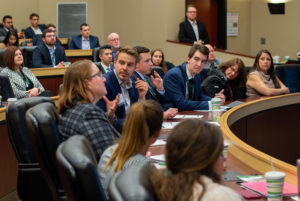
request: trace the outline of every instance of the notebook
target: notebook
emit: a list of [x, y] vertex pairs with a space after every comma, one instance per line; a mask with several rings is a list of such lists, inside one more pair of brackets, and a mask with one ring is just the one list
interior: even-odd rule
[[[257, 182], [249, 182], [241, 183], [241, 186], [254, 191], [262, 195], [267, 197], [267, 186], [266, 181], [259, 181]], [[286, 182], [284, 182], [283, 191], [283, 196], [290, 196], [297, 195], [297, 191], [298, 193], [297, 187], [293, 185]]]

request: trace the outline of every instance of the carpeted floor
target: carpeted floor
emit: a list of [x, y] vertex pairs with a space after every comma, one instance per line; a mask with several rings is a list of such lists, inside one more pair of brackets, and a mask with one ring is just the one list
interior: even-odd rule
[[20, 200], [17, 194], [17, 191], [14, 191], [9, 194], [1, 198], [0, 201], [20, 201]]

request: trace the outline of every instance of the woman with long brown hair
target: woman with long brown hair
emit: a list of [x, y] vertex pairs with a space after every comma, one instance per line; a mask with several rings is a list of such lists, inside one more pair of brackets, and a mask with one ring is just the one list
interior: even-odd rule
[[115, 173], [132, 165], [142, 165], [151, 161], [146, 157], [146, 153], [150, 145], [159, 137], [162, 124], [163, 120], [163, 110], [159, 103], [155, 101], [151, 100], [147, 100], [134, 103], [131, 107], [126, 117], [125, 121], [123, 125], [122, 134], [116, 145], [114, 145], [105, 150], [100, 160], [98, 167], [98, 171], [100, 175], [100, 180], [106, 193], [107, 191], [109, 182], [111, 178]]
[[219, 201], [238, 201], [243, 199], [239, 195], [229, 188], [221, 184], [221, 177], [223, 173], [223, 167], [224, 157], [222, 153], [223, 151], [223, 139], [221, 131], [218, 127], [200, 120], [190, 119], [182, 122], [173, 129], [169, 135], [167, 141], [165, 157], [166, 157], [166, 170], [153, 170], [151, 178], [158, 200], [163, 201]]
[[247, 87], [247, 96], [268, 96], [279, 95], [289, 93], [289, 89], [282, 83], [276, 75], [272, 57], [271, 53], [267, 50], [260, 50], [256, 56], [253, 66], [250, 71], [246, 85]]

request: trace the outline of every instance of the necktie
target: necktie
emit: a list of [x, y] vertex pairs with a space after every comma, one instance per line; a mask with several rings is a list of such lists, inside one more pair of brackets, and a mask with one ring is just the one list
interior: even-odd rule
[[188, 99], [193, 100], [195, 99], [195, 78], [191, 78], [193, 79], [188, 80]]
[[53, 66], [55, 66], [55, 53], [51, 54], [51, 61]]
[[145, 77], [143, 79], [147, 84], [148, 85], [148, 89], [151, 95], [155, 98], [156, 98], [156, 95], [153, 89]]

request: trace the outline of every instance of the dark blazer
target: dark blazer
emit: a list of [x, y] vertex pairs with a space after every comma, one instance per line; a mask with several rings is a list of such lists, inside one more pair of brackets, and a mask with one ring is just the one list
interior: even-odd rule
[[[104, 76], [106, 79], [105, 85], [107, 90], [107, 94], [106, 97], [111, 101], [115, 99], [118, 93], [122, 94], [121, 93], [121, 88], [114, 72], [115, 71], [111, 71], [111, 72], [104, 74]], [[116, 115], [118, 119], [117, 122], [117, 128], [121, 128], [121, 126], [123, 123], [126, 116], [125, 109], [125, 105], [123, 104], [119, 104], [115, 112], [115, 116]], [[129, 89], [129, 94], [131, 102], [131, 104], [138, 101], [139, 97], [139, 95], [138, 91], [135, 87], [135, 84], [133, 80], [132, 84], [132, 88]], [[96, 105], [106, 112], [107, 110], [105, 101], [102, 99], [98, 101]]]
[[[185, 21], [181, 23], [180, 22], [179, 36], [179, 40], [180, 42], [193, 43], [197, 40], [193, 29], [192, 26], [188, 20]], [[209, 43], [209, 37], [206, 28], [205, 24], [202, 22], [197, 21], [198, 30], [199, 34], [199, 39], [203, 41], [204, 41], [205, 45]]]
[[168, 101], [165, 105], [165, 109], [172, 107], [179, 108], [177, 109], [181, 111], [184, 110], [204, 110], [209, 109], [208, 101], [212, 99], [204, 94], [201, 90], [201, 78], [200, 73], [195, 76], [195, 100], [190, 100], [186, 99], [186, 76], [187, 78], [186, 69], [186, 63], [182, 64], [173, 68], [167, 72], [164, 78], [164, 86], [166, 93], [165, 97], [168, 97]]
[[[46, 45], [43, 42], [43, 44], [35, 48], [33, 52], [33, 56], [32, 58], [34, 67], [52, 67], [52, 63], [50, 53]], [[69, 61], [65, 54], [64, 48], [62, 46], [56, 45], [55, 55], [56, 65], [60, 62], [63, 61], [69, 62], [67, 61]]]
[[[144, 76], [147, 81], [153, 90], [154, 94], [154, 95], [151, 94], [149, 88], [147, 93], [146, 95], [146, 99], [149, 100], [154, 100], [158, 101], [162, 106], [164, 103], [164, 95], [161, 95], [156, 88], [153, 83], [150, 77], [148, 76]], [[135, 73], [134, 71], [131, 77], [134, 81], [135, 82], [138, 77], [141, 81], [142, 80], [141, 76], [135, 71]]]
[[[25, 29], [24, 34], [25, 32], [25, 38], [29, 38], [33, 39], [36, 35], [32, 29], [30, 25], [29, 27]], [[45, 28], [45, 24], [39, 24], [38, 26], [41, 31], [42, 31], [42, 33]]]
[[[42, 35], [36, 35], [32, 40], [33, 46], [38, 46], [43, 44]], [[56, 45], [60, 45], [61, 46], [62, 45], [60, 40], [56, 37]]]
[[[82, 35], [76, 35], [78, 36], [73, 36], [69, 44], [69, 49], [82, 49]], [[94, 36], [91, 35], [89, 38], [90, 45], [90, 49], [93, 49], [97, 47], [100, 47], [99, 41], [98, 37]]]

